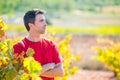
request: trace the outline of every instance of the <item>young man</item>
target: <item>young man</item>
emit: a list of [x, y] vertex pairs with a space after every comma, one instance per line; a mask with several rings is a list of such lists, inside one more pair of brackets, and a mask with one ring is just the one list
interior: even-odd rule
[[34, 54], [33, 56], [35, 60], [36, 60], [42, 65], [42, 69], [40, 75], [42, 79], [43, 80], [54, 80], [54, 77], [57, 76], [61, 76], [63, 75], [63, 71], [62, 62], [60, 55], [54, 43], [51, 41], [41, 37], [41, 34], [44, 34], [46, 29], [46, 25], [47, 25], [45, 20], [44, 13], [42, 10], [36, 9], [35, 9], [28, 11], [24, 16], [24, 24], [28, 32], [28, 35], [22, 40], [18, 42], [13, 46], [14, 50], [14, 54], [19, 54], [23, 51], [26, 52], [29, 47], [33, 49], [35, 53]]

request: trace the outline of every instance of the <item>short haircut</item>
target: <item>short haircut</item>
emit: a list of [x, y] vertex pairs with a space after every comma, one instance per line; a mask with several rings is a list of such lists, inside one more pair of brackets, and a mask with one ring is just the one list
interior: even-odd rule
[[34, 9], [27, 11], [24, 16], [24, 24], [28, 32], [30, 29], [30, 28], [28, 24], [29, 23], [33, 23], [34, 24], [36, 16], [36, 15], [40, 14], [44, 14], [45, 12], [45, 11], [37, 9]]

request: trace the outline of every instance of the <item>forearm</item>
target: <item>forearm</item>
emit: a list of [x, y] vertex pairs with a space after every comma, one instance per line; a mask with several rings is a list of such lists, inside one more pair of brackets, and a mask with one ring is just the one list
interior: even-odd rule
[[42, 67], [41, 74], [49, 70], [54, 68], [55, 67], [55, 63], [47, 63], [49, 64], [42, 65]]
[[47, 71], [41, 74], [40, 75], [40, 76], [49, 77], [62, 76], [63, 76], [63, 69], [61, 65], [58, 65], [54, 67], [54, 68]]

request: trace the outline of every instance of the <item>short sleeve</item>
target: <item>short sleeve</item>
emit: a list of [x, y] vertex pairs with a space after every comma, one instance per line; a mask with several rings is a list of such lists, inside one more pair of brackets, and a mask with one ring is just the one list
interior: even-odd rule
[[18, 56], [21, 52], [22, 54], [23, 49], [22, 44], [19, 42], [13, 45], [14, 55]]
[[59, 63], [63, 61], [63, 59], [61, 55], [58, 50], [57, 46], [52, 42], [52, 45], [53, 49], [52, 47], [53, 51], [52, 49], [53, 55], [53, 62], [55, 62], [55, 64]]

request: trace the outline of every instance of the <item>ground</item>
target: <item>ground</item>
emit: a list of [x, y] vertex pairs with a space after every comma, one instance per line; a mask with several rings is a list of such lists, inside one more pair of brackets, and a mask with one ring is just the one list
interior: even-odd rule
[[109, 71], [101, 71], [87, 70], [79, 70], [78, 72], [71, 76], [70, 75], [68, 80], [116, 80], [115, 76], [114, 78], [114, 73]]

